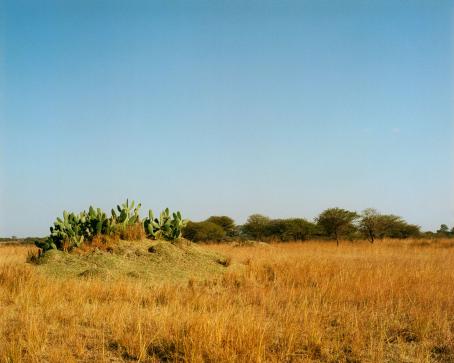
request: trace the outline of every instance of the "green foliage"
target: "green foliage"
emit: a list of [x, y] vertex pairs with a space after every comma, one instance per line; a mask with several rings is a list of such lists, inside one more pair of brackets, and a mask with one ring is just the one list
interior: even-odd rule
[[249, 217], [246, 223], [242, 228], [242, 233], [246, 236], [258, 240], [270, 240], [290, 241], [305, 240], [310, 238], [317, 234], [317, 226], [313, 223], [301, 218], [277, 219], [272, 219], [258, 214], [254, 214]]
[[399, 216], [381, 214], [373, 209], [367, 209], [361, 214], [361, 218], [359, 222], [359, 230], [372, 244], [376, 238], [407, 238], [421, 235], [419, 226], [409, 224]]
[[238, 230], [232, 218], [225, 216], [210, 216], [207, 220], [200, 222], [189, 222], [183, 231], [183, 236], [188, 239], [195, 242], [220, 242], [224, 240], [228, 237], [233, 237], [238, 234]]
[[167, 207], [162, 213], [161, 211], [159, 218], [154, 218], [152, 210], [149, 210], [148, 218], [144, 218], [143, 224], [147, 237], [154, 239], [163, 239], [167, 240], [172, 241], [176, 240], [182, 236], [182, 230], [187, 225], [187, 221], [183, 219], [180, 212], [173, 213], [170, 217], [170, 212]]
[[211, 241], [218, 242], [225, 238], [226, 234], [223, 228], [217, 224], [206, 221], [201, 222], [188, 222], [186, 226], [183, 231], [183, 237], [195, 242], [206, 242]]
[[227, 216], [211, 216], [205, 221], [210, 222], [216, 224], [223, 228], [227, 236], [231, 237], [235, 235], [236, 233], [236, 227], [233, 219]]
[[355, 230], [354, 222], [358, 217], [358, 213], [339, 208], [330, 208], [322, 212], [316, 219], [317, 224], [324, 230], [327, 236], [332, 237], [336, 239], [337, 245], [339, 245], [339, 238]]
[[378, 230], [377, 237], [382, 238], [386, 237], [391, 238], [403, 238], [414, 237], [419, 236], [420, 232], [420, 227], [415, 225], [409, 224], [399, 216], [391, 215], [380, 215], [378, 222]]
[[359, 223], [358, 227], [360, 231], [372, 244], [380, 231], [381, 226], [380, 225], [380, 214], [375, 209], [369, 208], [362, 212]]
[[88, 212], [86, 216], [86, 228], [87, 238], [92, 238], [96, 235], [102, 235], [100, 234], [109, 235], [113, 234], [114, 230], [115, 223], [112, 218], [108, 218], [106, 214], [100, 208], [94, 209], [91, 205]]
[[140, 221], [139, 211], [141, 207], [140, 202], [134, 209], [135, 203], [133, 200], [130, 205], [128, 198], [121, 206], [117, 204], [118, 216], [113, 208], [111, 212], [114, 223], [123, 228], [134, 225]]
[[65, 210], [63, 213], [63, 219], [58, 217], [54, 224], [50, 229], [50, 236], [44, 241], [39, 241], [35, 244], [45, 251], [51, 249], [71, 249], [75, 247], [79, 247], [84, 241], [86, 230], [85, 232], [87, 218], [85, 211], [79, 214], [69, 213]]
[[181, 214], [180, 211], [175, 212], [177, 213], [173, 213], [173, 218], [171, 222], [171, 228], [170, 232], [166, 238], [167, 239], [171, 240], [175, 240], [179, 238], [181, 238], [183, 229], [184, 229], [188, 222], [188, 221], [183, 219]]
[[258, 214], [254, 214], [249, 216], [246, 223], [243, 225], [242, 232], [246, 235], [254, 239], [261, 240], [266, 237], [271, 219], [265, 216]]
[[445, 224], [441, 224], [439, 229], [438, 229], [436, 233], [440, 236], [444, 237], [448, 237], [454, 234], [454, 226], [450, 231], [448, 226]]
[[[139, 213], [141, 206], [140, 202], [137, 206], [133, 200], [130, 204], [128, 199], [126, 202], [117, 206], [118, 214], [113, 209], [110, 218], [99, 208], [89, 207], [88, 212], [84, 211], [78, 214], [63, 212], [63, 218], [57, 218], [50, 230], [50, 234], [47, 239], [35, 241], [36, 246], [45, 251], [52, 249], [69, 250], [80, 246], [85, 242], [90, 241], [97, 235], [111, 235], [116, 234], [122, 236], [124, 231], [129, 227], [137, 225], [141, 228], [142, 224]], [[180, 212], [173, 213], [170, 217], [170, 211], [167, 209], [160, 214], [159, 219], [153, 217], [151, 209], [149, 215], [143, 222], [143, 227], [148, 237], [155, 239], [163, 239], [171, 241], [175, 240], [181, 237], [183, 229], [187, 222], [183, 220]]]
[[[127, 199], [125, 203], [117, 206], [117, 211], [113, 210], [109, 218], [100, 208], [89, 207], [88, 212], [84, 211], [79, 214], [64, 212], [62, 218], [57, 218], [50, 230], [50, 235], [45, 239], [35, 241], [36, 245], [45, 251], [52, 249], [69, 250], [79, 247], [85, 242], [90, 242], [96, 235], [116, 235], [121, 238], [134, 239], [130, 233], [132, 229], [138, 232], [138, 239], [143, 238], [143, 231], [148, 238], [157, 240], [162, 239], [173, 242], [182, 236], [194, 241], [221, 241], [233, 236], [263, 240], [297, 241], [324, 236], [335, 238], [339, 245], [339, 237], [348, 236], [353, 239], [361, 234], [372, 242], [377, 238], [404, 238], [420, 235], [420, 226], [409, 224], [400, 217], [393, 215], [383, 215], [372, 209], [366, 209], [360, 216], [355, 212], [337, 208], [327, 209], [316, 218], [316, 224], [300, 218], [274, 219], [258, 214], [251, 215], [243, 226], [236, 226], [232, 218], [225, 216], [212, 216], [202, 222], [188, 222], [183, 219], [180, 212], [172, 213], [167, 208], [156, 217], [150, 209], [146, 219], [141, 220], [139, 213], [141, 205]], [[454, 228], [450, 232], [447, 225], [443, 224], [437, 232], [437, 236], [447, 236], [454, 235]]]
[[143, 224], [145, 232], [147, 236], [148, 237], [152, 239], [157, 239], [157, 232], [159, 228], [159, 224], [157, 220], [156, 222], [152, 211], [150, 208], [148, 215], [148, 218], [143, 219]]
[[271, 220], [270, 224], [268, 228], [267, 235], [275, 239], [279, 239], [282, 241], [296, 241], [309, 239], [311, 237], [315, 234], [317, 229], [316, 225], [304, 219], [300, 218], [292, 218], [290, 219], [281, 219]]

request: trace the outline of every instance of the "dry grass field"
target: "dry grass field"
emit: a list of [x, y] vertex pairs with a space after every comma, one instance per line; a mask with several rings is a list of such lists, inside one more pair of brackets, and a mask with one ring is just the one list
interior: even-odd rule
[[430, 242], [416, 241], [379, 241], [373, 245], [363, 242], [343, 242], [337, 249], [334, 243], [310, 242], [248, 247], [235, 247], [228, 245], [209, 245], [202, 247], [224, 254], [231, 263], [223, 275], [175, 282], [158, 281], [151, 284], [140, 279], [59, 278], [46, 275], [35, 266], [25, 263], [29, 247], [13, 246], [0, 247], [0, 362], [7, 362], [230, 362], [454, 362], [454, 245], [450, 240]]

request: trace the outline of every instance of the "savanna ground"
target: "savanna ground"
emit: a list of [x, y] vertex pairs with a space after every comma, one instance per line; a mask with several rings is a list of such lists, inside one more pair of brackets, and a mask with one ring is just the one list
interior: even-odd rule
[[0, 362], [153, 362], [176, 361], [201, 362], [454, 362], [454, 244], [448, 240], [430, 242], [414, 241], [378, 241], [373, 245], [363, 242], [342, 242], [338, 248], [332, 242], [312, 242], [236, 247], [228, 245], [207, 245], [202, 248], [224, 254], [230, 264], [222, 273], [172, 281], [155, 279], [153, 283], [139, 278], [57, 277], [45, 273], [36, 266], [25, 263], [30, 246], [0, 246]]

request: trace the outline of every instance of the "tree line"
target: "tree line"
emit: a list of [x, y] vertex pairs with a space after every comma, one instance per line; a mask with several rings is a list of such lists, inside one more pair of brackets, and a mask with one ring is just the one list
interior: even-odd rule
[[236, 239], [251, 239], [261, 241], [276, 241], [283, 242], [316, 239], [334, 239], [338, 245], [341, 239], [366, 239], [371, 243], [378, 239], [387, 238], [394, 238], [403, 239], [411, 237], [439, 236], [444, 237], [454, 236], [454, 228], [450, 230], [445, 224], [436, 233], [430, 232], [422, 232], [419, 226], [406, 222], [402, 217], [391, 214], [383, 214], [372, 208], [367, 209], [360, 213], [340, 208], [328, 208], [312, 221], [302, 218], [273, 219], [260, 214], [250, 215], [244, 225], [236, 225], [233, 219], [227, 216], [212, 216], [204, 221], [198, 222], [189, 221], [183, 232], [184, 237], [195, 242], [217, 241], [221, 242]]

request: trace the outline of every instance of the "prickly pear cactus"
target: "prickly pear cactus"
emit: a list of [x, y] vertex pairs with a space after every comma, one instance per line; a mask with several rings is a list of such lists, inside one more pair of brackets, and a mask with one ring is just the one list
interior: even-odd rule
[[118, 215], [116, 213], [112, 208], [112, 218], [116, 223], [120, 225], [124, 228], [128, 226], [133, 225], [140, 222], [140, 217], [139, 212], [141, 205], [139, 202], [135, 208], [135, 203], [133, 200], [130, 204], [127, 198], [126, 202], [121, 205], [117, 205]]
[[144, 227], [147, 237], [154, 239], [163, 239], [173, 241], [181, 237], [183, 229], [187, 223], [187, 221], [182, 219], [180, 212], [173, 213], [171, 218], [169, 208], [167, 208], [159, 214], [159, 218], [154, 218], [153, 213], [150, 209], [148, 217], [149, 218], [145, 218], [143, 222]]
[[142, 222], [139, 213], [141, 205], [127, 199], [125, 203], [117, 206], [117, 212], [112, 209], [110, 218], [99, 208], [89, 207], [88, 212], [84, 211], [78, 214], [66, 212], [65, 210], [62, 217], [58, 217], [54, 223], [50, 228], [50, 236], [43, 242], [38, 241], [34, 243], [44, 251], [52, 249], [69, 250], [80, 246], [86, 241], [90, 241], [97, 235], [109, 235], [114, 234], [125, 229], [126, 227], [141, 223], [148, 238], [155, 239], [162, 239], [173, 241], [181, 237], [182, 230], [186, 225], [187, 221], [183, 220], [180, 212], [176, 212], [171, 215], [169, 209], [167, 208], [159, 214], [159, 218], [155, 217], [150, 209], [147, 217]]

